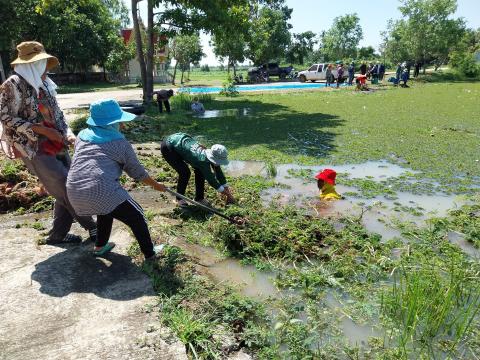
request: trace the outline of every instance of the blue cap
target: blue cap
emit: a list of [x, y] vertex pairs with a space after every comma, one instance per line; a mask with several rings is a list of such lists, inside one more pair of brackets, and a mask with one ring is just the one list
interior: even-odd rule
[[90, 116], [87, 120], [87, 124], [93, 126], [103, 126], [110, 125], [115, 123], [133, 121], [136, 117], [136, 115], [123, 111], [120, 107], [117, 101], [113, 99], [102, 99], [91, 103], [90, 108]]

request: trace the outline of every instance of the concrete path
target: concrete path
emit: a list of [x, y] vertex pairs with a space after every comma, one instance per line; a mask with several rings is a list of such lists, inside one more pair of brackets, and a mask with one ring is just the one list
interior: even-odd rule
[[62, 110], [74, 108], [84, 106], [88, 106], [92, 102], [101, 99], [108, 98], [112, 98], [118, 101], [137, 100], [141, 101], [142, 97], [142, 89], [138, 88], [138, 89], [121, 90], [111, 91], [87, 92], [81, 93], [61, 94], [57, 95], [57, 99]]
[[[92, 257], [92, 243], [59, 247], [51, 246], [37, 246], [36, 242], [39, 232], [30, 227], [15, 228], [17, 224], [34, 219], [30, 216], [12, 218], [3, 216], [0, 222], [0, 318], [0, 360], [45, 359], [161, 359], [176, 360], [187, 359], [184, 345], [168, 335], [168, 331], [160, 327], [155, 310], [149, 312], [145, 309], [156, 303], [150, 279], [134, 265], [126, 254], [126, 249], [132, 240], [128, 232], [120, 228], [115, 229], [111, 239], [118, 245], [105, 259]], [[75, 228], [76, 233], [82, 232]]]

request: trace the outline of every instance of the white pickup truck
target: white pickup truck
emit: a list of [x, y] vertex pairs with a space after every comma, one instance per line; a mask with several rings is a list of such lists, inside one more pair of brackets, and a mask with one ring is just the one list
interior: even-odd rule
[[[298, 78], [300, 82], [310, 81], [314, 82], [318, 80], [326, 80], [326, 72], [328, 64], [313, 64], [308, 70], [302, 71], [298, 73]], [[333, 70], [332, 68], [332, 73], [336, 81], [338, 75], [337, 70], [337, 66], [335, 64]], [[344, 65], [344, 70], [343, 79], [346, 79], [348, 76], [348, 72], [346, 67]]]

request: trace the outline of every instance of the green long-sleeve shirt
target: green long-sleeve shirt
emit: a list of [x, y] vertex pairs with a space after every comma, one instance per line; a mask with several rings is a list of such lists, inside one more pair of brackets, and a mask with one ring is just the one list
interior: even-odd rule
[[176, 133], [167, 137], [165, 141], [183, 158], [183, 160], [202, 173], [209, 184], [218, 191], [223, 191], [226, 179], [220, 166], [211, 166], [213, 165], [208, 159], [206, 155], [205, 150], [196, 140], [189, 135], [184, 133]]

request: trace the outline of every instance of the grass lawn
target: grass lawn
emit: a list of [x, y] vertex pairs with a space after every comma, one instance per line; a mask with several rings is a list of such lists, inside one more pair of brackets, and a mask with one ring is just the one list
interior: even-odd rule
[[460, 175], [477, 181], [480, 170], [480, 151], [479, 147], [480, 123], [478, 115], [480, 111], [480, 83], [413, 83], [410, 89], [384, 87], [373, 93], [360, 93], [348, 89], [325, 91], [251, 94], [228, 98], [218, 96], [205, 105], [207, 109], [249, 108], [251, 112], [246, 116], [231, 116], [207, 119], [192, 117], [187, 110], [178, 107], [174, 99], [172, 115], [159, 115], [154, 107], [149, 112], [148, 126], [153, 127], [153, 131], [130, 134], [132, 141], [155, 141], [172, 132], [184, 131], [196, 136], [202, 136], [207, 144], [222, 143], [229, 149], [231, 158], [241, 160], [263, 160], [278, 163], [325, 164], [357, 163], [369, 160], [387, 159], [424, 172], [426, 176], [442, 181]]

